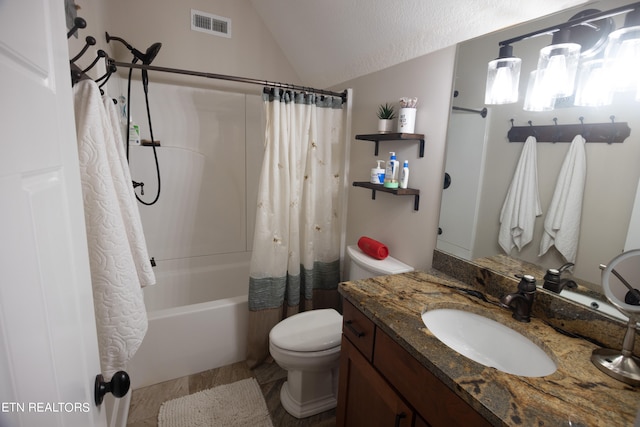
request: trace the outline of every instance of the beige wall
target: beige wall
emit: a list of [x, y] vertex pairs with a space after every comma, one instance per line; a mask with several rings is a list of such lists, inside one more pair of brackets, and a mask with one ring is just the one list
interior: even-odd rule
[[[120, 37], [139, 50], [144, 51], [155, 42], [162, 42], [162, 49], [152, 65], [166, 67], [300, 84], [299, 78], [250, 4], [249, 0], [189, 0], [181, 1], [159, 0], [75, 0], [80, 7], [78, 14], [87, 20], [89, 26], [80, 32], [80, 39], [70, 42], [71, 56], [80, 49], [87, 35], [93, 35], [99, 44], [95, 47], [104, 49], [118, 61], [130, 62], [132, 55], [118, 42], [105, 43], [105, 30], [111, 35]], [[190, 27], [190, 13], [192, 9], [232, 19], [232, 37], [228, 38], [192, 31]], [[260, 86], [254, 85], [225, 83], [224, 81], [162, 73], [150, 73], [150, 81], [185, 83], [193, 86], [208, 87], [253, 93], [260, 93]], [[127, 69], [120, 69], [120, 73], [126, 74]], [[134, 72], [134, 77], [140, 74]]]
[[[443, 164], [445, 149], [445, 141], [452, 89], [452, 80], [456, 47], [451, 47], [345, 83], [342, 87], [354, 88], [352, 130], [349, 181], [368, 181], [376, 159], [388, 160], [390, 151], [395, 151], [401, 165], [404, 160], [409, 160], [410, 172], [409, 187], [420, 189], [420, 211], [413, 211], [413, 196], [397, 196], [377, 191], [375, 200], [371, 200], [371, 191], [361, 188], [349, 187], [349, 196], [346, 244], [355, 245], [361, 236], [368, 236], [387, 244], [392, 256], [419, 269], [429, 269], [437, 236], [439, 210], [443, 178]], [[415, 132], [425, 134], [425, 157], [418, 158], [418, 143], [413, 141], [395, 141], [381, 142], [378, 156], [374, 156], [374, 142], [355, 140], [355, 134], [377, 133], [377, 122], [376, 111], [381, 103], [397, 103], [400, 97], [418, 97], [418, 106]]]
[[[553, 117], [557, 118], [559, 124], [576, 124], [583, 115], [585, 123], [608, 123], [612, 114], [617, 122], [628, 122], [632, 135], [621, 144], [587, 143], [587, 178], [583, 205], [580, 238], [574, 275], [593, 283], [600, 284], [599, 263], [606, 263], [623, 250], [633, 202], [640, 173], [640, 148], [638, 103], [629, 96], [617, 96], [612, 106], [596, 108], [560, 108], [550, 112], [528, 112], [521, 109], [529, 73], [537, 66], [537, 56], [540, 49], [551, 42], [551, 38], [545, 36], [514, 43], [514, 55], [523, 59], [520, 83], [520, 102], [516, 104], [490, 106], [485, 173], [481, 192], [477, 232], [474, 256], [486, 256], [502, 252], [497, 242], [500, 210], [522, 149], [523, 143], [509, 143], [506, 137], [513, 117], [516, 126], [526, 126], [529, 119], [536, 125], [553, 125]], [[456, 87], [460, 92], [455, 104], [474, 107], [483, 105], [487, 61], [498, 55], [498, 42], [541, 28], [568, 20], [578, 9], [557, 16], [538, 24], [519, 27], [463, 43], [459, 47]], [[543, 215], [537, 218], [534, 233], [534, 240], [519, 253], [514, 249], [510, 255], [542, 265], [546, 268], [560, 266], [564, 261], [553, 247], [544, 257], [537, 257], [545, 215], [552, 197], [560, 167], [569, 148], [569, 143], [539, 143], [537, 152], [539, 186]], [[608, 10], [628, 2], [607, 0], [589, 6], [601, 10]]]

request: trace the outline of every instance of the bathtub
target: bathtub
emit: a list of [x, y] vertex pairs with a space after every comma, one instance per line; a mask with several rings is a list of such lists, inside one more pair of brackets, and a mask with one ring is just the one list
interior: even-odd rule
[[247, 299], [249, 271], [249, 252], [219, 256], [190, 258], [182, 260], [157, 261], [156, 274], [157, 284], [144, 289], [149, 325], [143, 342], [129, 365], [132, 389], [146, 386], [242, 361], [246, 356], [247, 318], [248, 310]]

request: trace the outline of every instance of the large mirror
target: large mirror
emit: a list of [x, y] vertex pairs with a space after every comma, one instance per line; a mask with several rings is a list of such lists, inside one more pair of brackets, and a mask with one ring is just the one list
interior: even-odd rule
[[[504, 253], [498, 242], [500, 212], [523, 147], [523, 142], [509, 142], [507, 135], [511, 125], [527, 126], [529, 121], [536, 125], [553, 125], [556, 118], [558, 124], [580, 124], [579, 118], [583, 117], [584, 123], [608, 123], [612, 121], [628, 123], [632, 134], [621, 143], [606, 143], [586, 142], [587, 169], [577, 254], [572, 274], [582, 284], [597, 291], [600, 285], [600, 264], [604, 264], [623, 251], [640, 245], [630, 240], [640, 220], [640, 208], [633, 212], [634, 200], [639, 204], [637, 194], [640, 175], [640, 102], [635, 100], [635, 93], [620, 93], [615, 95], [613, 104], [605, 107], [591, 107], [557, 106], [553, 111], [533, 112], [523, 110], [523, 101], [530, 72], [536, 69], [539, 50], [551, 43], [551, 35], [545, 35], [515, 43], [513, 55], [522, 58], [519, 101], [515, 104], [486, 106], [489, 111], [485, 118], [474, 112], [453, 110], [450, 119], [447, 146], [446, 172], [451, 176], [451, 186], [443, 191], [438, 249], [469, 259]], [[462, 43], [458, 47], [456, 69], [454, 106], [478, 111], [483, 110], [487, 63], [498, 56], [498, 42], [567, 21], [581, 11], [588, 9], [609, 10], [630, 3], [610, 0], [590, 3], [588, 7], [567, 10], [558, 14]], [[536, 218], [532, 242], [519, 251], [515, 247], [509, 255], [539, 265], [544, 269], [561, 267], [566, 261], [553, 246], [544, 256], [538, 256], [546, 212], [551, 200], [562, 163], [571, 143], [539, 141], [537, 145], [538, 180], [542, 214]], [[623, 15], [612, 18], [615, 28], [623, 27]]]

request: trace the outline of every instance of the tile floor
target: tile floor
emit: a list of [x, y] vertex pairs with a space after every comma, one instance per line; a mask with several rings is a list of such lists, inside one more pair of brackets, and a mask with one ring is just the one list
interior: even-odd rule
[[281, 406], [279, 395], [281, 386], [286, 379], [286, 372], [274, 362], [266, 363], [252, 371], [247, 366], [245, 362], [239, 362], [234, 364], [142, 388], [133, 390], [129, 412], [127, 427], [157, 427], [157, 417], [161, 404], [166, 401], [220, 385], [227, 384], [251, 377], [255, 377], [261, 387], [274, 427], [328, 427], [335, 426], [335, 409], [300, 420], [288, 414]]

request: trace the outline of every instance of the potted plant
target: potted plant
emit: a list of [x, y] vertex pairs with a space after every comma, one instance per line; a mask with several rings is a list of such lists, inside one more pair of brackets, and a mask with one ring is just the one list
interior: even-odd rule
[[393, 131], [393, 119], [395, 119], [395, 111], [394, 106], [387, 103], [380, 105], [377, 114], [379, 120], [378, 123], [378, 131], [381, 133], [387, 133]]

